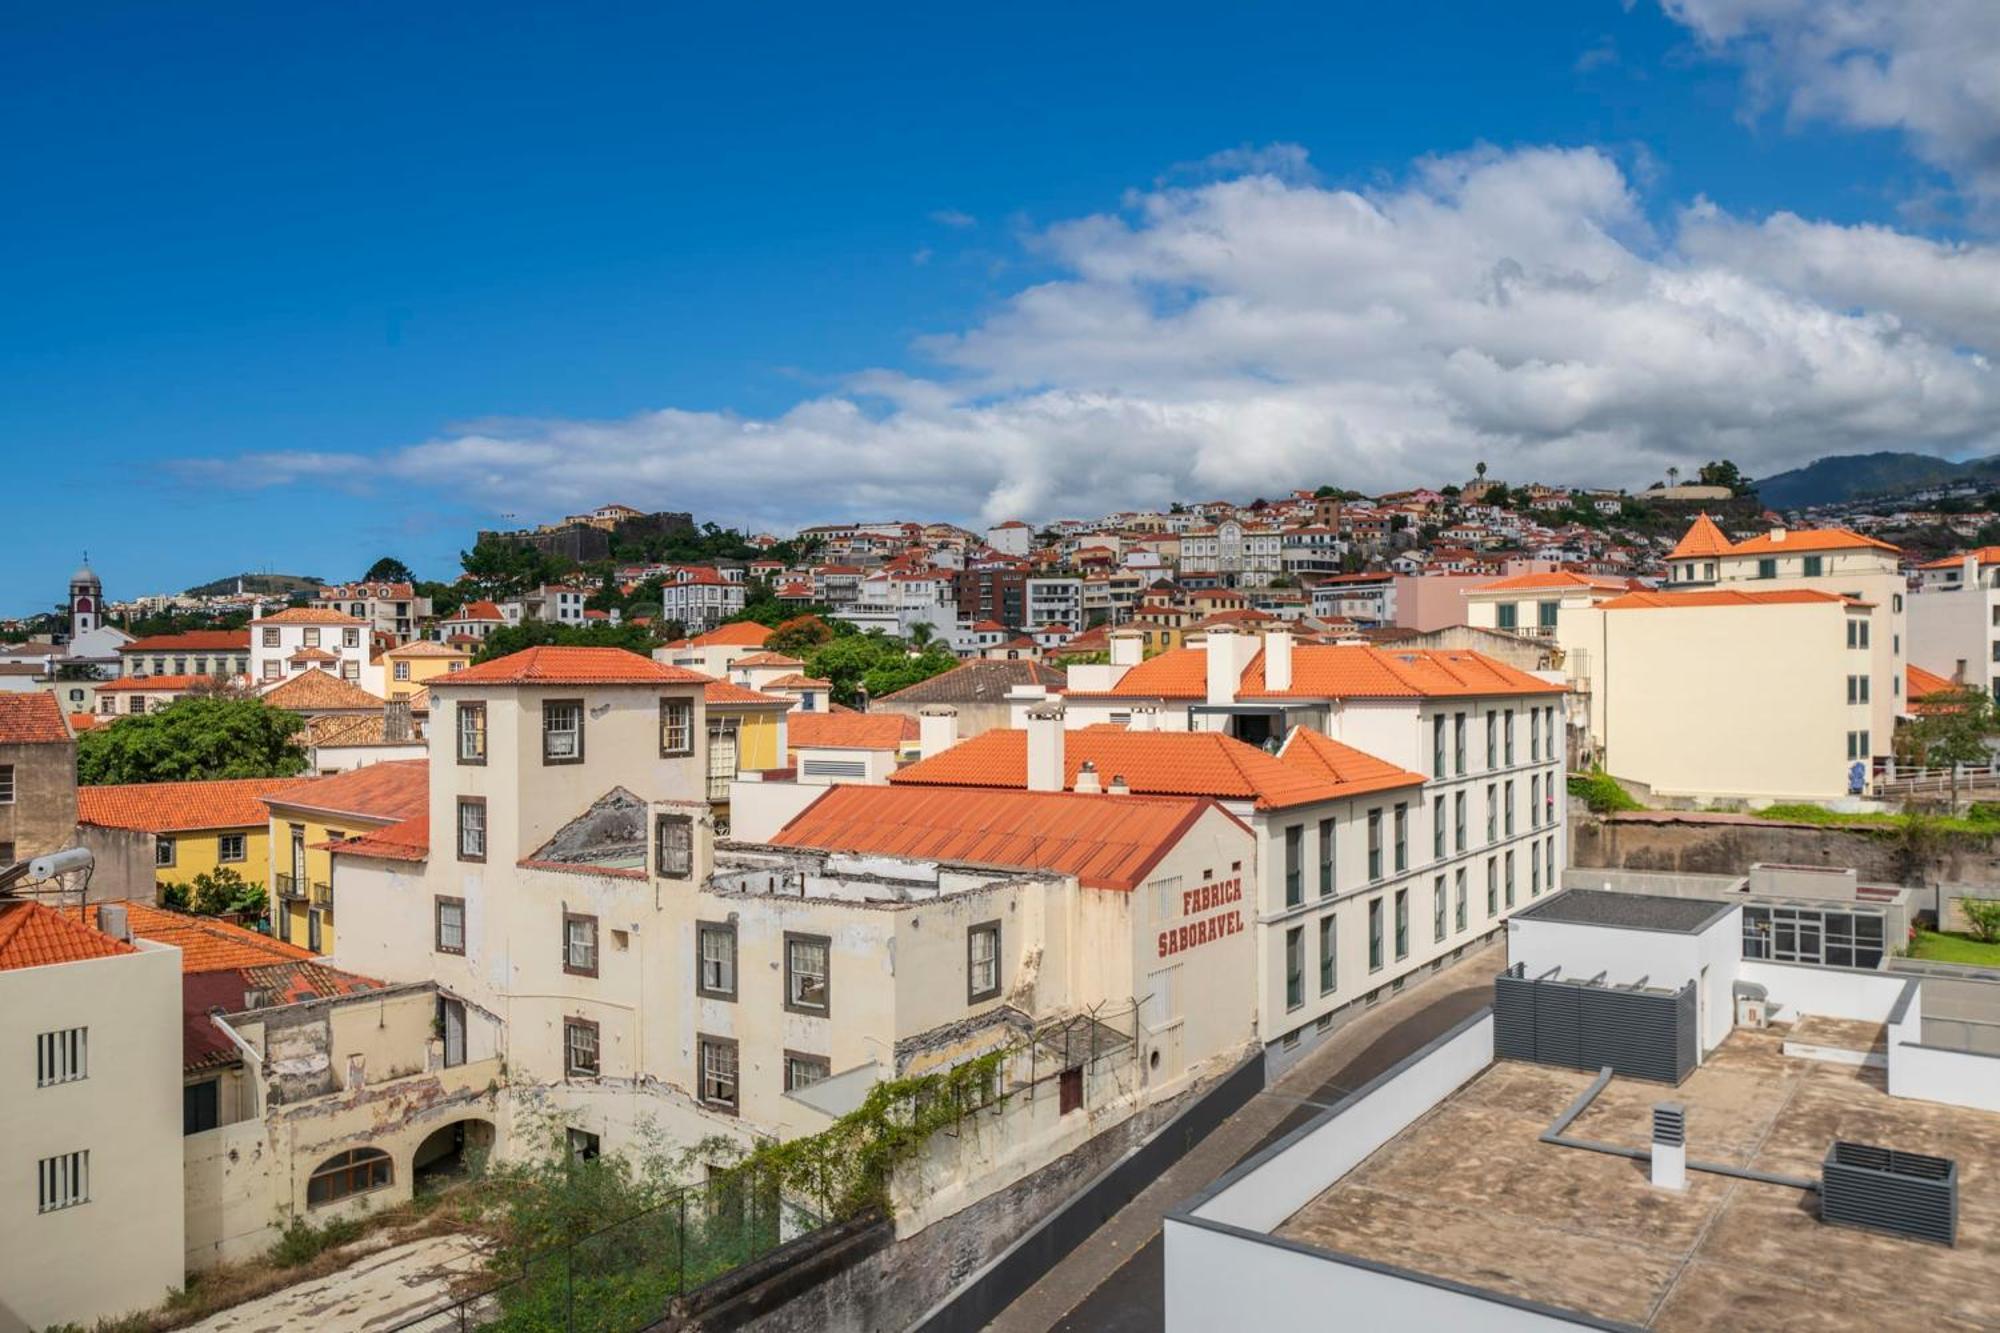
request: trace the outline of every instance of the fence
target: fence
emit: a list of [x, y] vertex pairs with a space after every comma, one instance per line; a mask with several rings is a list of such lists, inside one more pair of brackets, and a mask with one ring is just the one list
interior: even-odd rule
[[760, 1181], [739, 1168], [719, 1172], [703, 1184], [680, 1188], [660, 1205], [531, 1258], [518, 1276], [489, 1285], [392, 1328], [392, 1333], [442, 1333], [478, 1329], [526, 1333], [630, 1333], [664, 1319], [675, 1300], [775, 1250], [780, 1245], [821, 1225], [818, 1217], [782, 1198], [772, 1178]]

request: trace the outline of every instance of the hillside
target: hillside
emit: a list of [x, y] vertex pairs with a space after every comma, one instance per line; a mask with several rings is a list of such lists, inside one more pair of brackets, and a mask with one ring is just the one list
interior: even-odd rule
[[225, 577], [188, 589], [184, 595], [197, 597], [223, 595], [236, 591], [239, 580], [244, 591], [272, 596], [287, 597], [299, 592], [316, 592], [324, 583], [317, 577], [280, 574], [245, 574]]
[[1960, 462], [1918, 453], [1885, 451], [1870, 454], [1834, 456], [1760, 480], [1756, 489], [1765, 504], [1778, 510], [1836, 503], [1872, 496], [1897, 495], [1954, 482], [2000, 485], [2000, 455]]

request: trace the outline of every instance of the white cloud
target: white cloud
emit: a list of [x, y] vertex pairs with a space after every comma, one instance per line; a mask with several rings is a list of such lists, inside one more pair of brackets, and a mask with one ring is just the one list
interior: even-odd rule
[[1818, 119], [1859, 129], [1905, 131], [1921, 158], [1953, 175], [1966, 190], [1989, 201], [2000, 199], [2000, 4], [1992, 0], [1660, 0], [1666, 13], [1695, 32], [1711, 49], [1743, 59], [1759, 104], [1783, 104], [1796, 120]]
[[956, 209], [942, 209], [933, 211], [929, 216], [931, 220], [937, 224], [956, 229], [970, 228], [977, 225], [977, 219], [972, 215]]
[[771, 419], [665, 409], [615, 421], [487, 421], [372, 459], [274, 454], [211, 465], [211, 480], [285, 484], [346, 470], [504, 510], [544, 514], [612, 497], [772, 527], [837, 516], [1048, 517], [1216, 495], [1242, 497], [1328, 481], [1367, 489], [1461, 477], [1480, 459], [1507, 478], [1632, 484], [1725, 454], [1758, 476], [1823, 454], [1893, 447], [1947, 452], [2000, 448], [2000, 382], [1988, 359], [2000, 337], [2000, 250], [1794, 218], [1739, 219], [1697, 200], [1658, 236], [1618, 162], [1594, 149], [1477, 150], [1418, 162], [1401, 185], [1377, 191], [1336, 190], [1259, 173], [1135, 195], [1121, 211], [1062, 222], [1034, 239], [1058, 277], [1020, 290], [981, 323], [922, 343], [935, 373], [866, 372]]

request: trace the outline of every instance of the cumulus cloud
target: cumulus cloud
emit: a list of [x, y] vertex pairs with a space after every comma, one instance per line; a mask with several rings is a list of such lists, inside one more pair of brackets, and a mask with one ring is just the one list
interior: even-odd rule
[[940, 225], [957, 229], [971, 228], [977, 224], [977, 219], [972, 215], [956, 209], [941, 209], [932, 212], [929, 216], [932, 221]]
[[1951, 174], [1965, 189], [1990, 203], [2000, 199], [2000, 5], [1991, 0], [1661, 0], [1664, 12], [1693, 31], [1711, 49], [1743, 60], [1758, 104], [1782, 104], [1796, 120], [1818, 119], [1854, 128], [1902, 131], [1925, 161]]
[[2000, 249], [1942, 245], [1890, 229], [1819, 224], [1787, 214], [1743, 219], [1696, 200], [1657, 232], [1631, 178], [1610, 155], [1593, 149], [1483, 150], [1417, 162], [1401, 183], [1379, 190], [1333, 189], [1267, 170], [1135, 194], [1118, 211], [1061, 222], [1033, 238], [1054, 278], [1019, 290], [979, 323], [922, 342], [928, 373], [865, 371], [775, 417], [664, 409], [613, 421], [486, 421], [371, 459], [262, 455], [215, 466], [211, 479], [248, 485], [304, 482], [340, 469], [500, 509], [536, 514], [614, 497], [769, 527], [842, 516], [1048, 517], [1332, 482], [1368, 489], [1464, 476], [1481, 459], [1506, 478], [1630, 484], [1726, 455], [1757, 475], [1834, 453], [1890, 446], [1952, 453], [2000, 447], [2000, 382], [1988, 358], [2000, 340]]

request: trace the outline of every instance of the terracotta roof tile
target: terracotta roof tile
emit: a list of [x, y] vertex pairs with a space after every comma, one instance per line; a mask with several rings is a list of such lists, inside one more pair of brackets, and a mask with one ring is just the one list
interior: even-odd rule
[[290, 777], [82, 786], [77, 790], [79, 823], [157, 833], [215, 829], [266, 827], [270, 814], [262, 798], [314, 781], [306, 777]]
[[314, 711], [380, 709], [385, 700], [352, 683], [315, 667], [273, 686], [261, 695], [263, 702], [270, 706], [298, 712]]
[[[1340, 798], [1343, 794], [1330, 782], [1242, 742], [1216, 732], [1075, 730], [1064, 732], [1064, 786], [1073, 787], [1083, 762], [1092, 762], [1102, 787], [1122, 776], [1133, 793], [1210, 797], [1253, 802], [1259, 808], [1283, 808]], [[1005, 728], [990, 730], [891, 774], [892, 784], [1024, 788], [1027, 782], [1026, 731]]]
[[737, 659], [732, 663], [732, 667], [797, 667], [805, 665], [802, 660], [782, 653], [772, 652], [757, 652]]
[[1978, 566], [1984, 567], [2000, 564], [2000, 546], [1985, 546], [1969, 551], [1957, 553], [1921, 564], [1918, 568], [1926, 570], [1940, 570], [1953, 569], [1961, 567], [1967, 554], [1976, 557]]
[[1426, 780], [1422, 774], [1407, 770], [1301, 725], [1292, 730], [1278, 756], [1280, 760], [1326, 781], [1348, 796], [1424, 784]]
[[288, 624], [326, 626], [361, 626], [369, 623], [364, 620], [333, 609], [305, 607], [287, 608], [287, 609], [253, 620], [252, 625], [284, 625]]
[[0, 744], [57, 744], [70, 742], [73, 738], [62, 708], [53, 694], [45, 692], [0, 693]]
[[[1356, 644], [1300, 644], [1293, 648], [1293, 682], [1286, 691], [1269, 690], [1264, 679], [1264, 654], [1259, 650], [1242, 673], [1238, 692], [1241, 698], [1456, 697], [1563, 692], [1565, 688], [1475, 651], [1398, 649]], [[1162, 653], [1129, 669], [1107, 696], [1130, 698], [1197, 699], [1206, 697], [1206, 648], [1181, 648]]]
[[1635, 589], [1641, 586], [1632, 580], [1622, 578], [1579, 574], [1565, 569], [1520, 574], [1480, 585], [1471, 591], [1480, 593], [1519, 590], [1594, 590], [1619, 591]]
[[1073, 875], [1088, 887], [1118, 891], [1134, 890], [1213, 804], [1201, 799], [841, 785], [831, 788], [772, 838], [775, 844], [978, 864]]
[[1905, 698], [1913, 704], [1932, 694], [1958, 691], [1962, 687], [1949, 678], [1913, 664], [1907, 665]]
[[420, 863], [428, 858], [428, 812], [344, 841], [334, 847], [335, 854]]
[[250, 646], [250, 634], [246, 628], [234, 630], [201, 630], [142, 637], [120, 646], [120, 654], [136, 654], [150, 652], [247, 652]]
[[786, 717], [789, 748], [833, 748], [893, 751], [918, 738], [918, 726], [915, 718], [900, 713], [845, 713], [841, 714], [793, 712]]
[[1041, 685], [1053, 692], [1066, 688], [1065, 672], [1036, 661], [979, 659], [968, 662], [883, 697], [882, 702], [894, 701], [901, 704], [945, 703], [996, 703], [1002, 701], [1011, 690], [1020, 685]]
[[687, 669], [669, 666], [620, 648], [547, 645], [530, 648], [429, 680], [430, 687], [494, 684], [598, 685], [703, 684], [711, 678]]
[[1677, 559], [1711, 557], [1730, 554], [1732, 543], [1708, 514], [1702, 513], [1697, 517], [1669, 555], [1668, 559]]
[[704, 686], [704, 702], [711, 708], [719, 706], [755, 706], [766, 705], [789, 708], [794, 701], [787, 698], [772, 696], [722, 680], [712, 680]]
[[124, 677], [117, 680], [100, 683], [96, 689], [97, 694], [169, 692], [185, 692], [198, 686], [212, 685], [216, 682], [213, 676], [187, 674], [138, 677]]
[[767, 643], [774, 630], [760, 624], [745, 621], [726, 624], [687, 640], [687, 644], [697, 647], [720, 646], [743, 646], [761, 648]]
[[1863, 604], [1834, 593], [1808, 589], [1776, 589], [1758, 590], [1705, 589], [1672, 592], [1652, 591], [1633, 592], [1599, 603], [1598, 610], [1677, 609], [1835, 603]]
[[414, 640], [386, 650], [382, 656], [406, 659], [461, 659], [471, 656], [466, 650], [433, 640]]
[[1775, 529], [1732, 545], [1727, 554], [1734, 556], [1783, 554], [1794, 552], [1863, 549], [1870, 549], [1900, 556], [1900, 549], [1886, 542], [1844, 529], [1825, 528], [1821, 529]]
[[397, 823], [428, 812], [428, 760], [385, 761], [337, 775], [310, 779], [264, 799], [272, 806]]
[[81, 961], [136, 952], [135, 947], [79, 922], [42, 903], [28, 900], [0, 901], [0, 970], [10, 970]]

